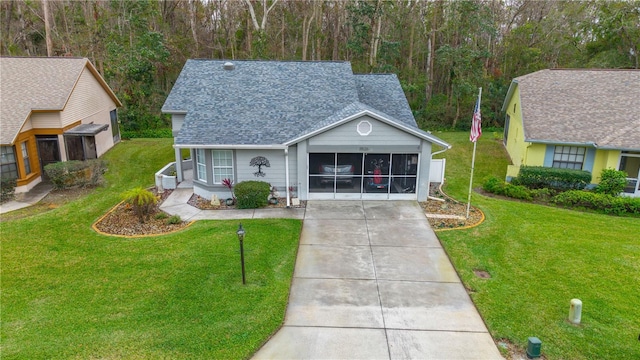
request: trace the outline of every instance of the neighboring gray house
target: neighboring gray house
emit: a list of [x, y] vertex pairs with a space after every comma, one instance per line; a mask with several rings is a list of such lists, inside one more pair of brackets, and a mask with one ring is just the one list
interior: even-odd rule
[[190, 149], [193, 163], [194, 192], [208, 199], [214, 194], [222, 198], [229, 197], [229, 191], [221, 185], [223, 179], [228, 178], [234, 181], [257, 180], [268, 182], [288, 196], [290, 187], [300, 199], [427, 199], [432, 146], [447, 150], [451, 145], [418, 128], [396, 75], [392, 74], [374, 74], [354, 75], [349, 62], [309, 62], [188, 60], [162, 108], [162, 112], [172, 115], [178, 180], [182, 182], [184, 174], [181, 164], [181, 149]]

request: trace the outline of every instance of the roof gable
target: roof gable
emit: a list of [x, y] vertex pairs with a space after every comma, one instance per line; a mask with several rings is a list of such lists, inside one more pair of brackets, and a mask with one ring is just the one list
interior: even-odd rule
[[118, 105], [121, 104], [87, 58], [80, 58], [8, 57], [0, 57], [0, 144], [12, 144], [32, 111], [58, 111], [63, 110], [77, 82], [85, 68], [88, 68]]
[[[522, 116], [525, 140], [530, 142], [573, 143], [592, 144], [600, 148], [625, 149], [640, 149], [640, 70], [555, 70], [540, 71], [513, 79], [512, 88], [516, 83], [520, 94]], [[510, 87], [509, 94], [514, 94]], [[509, 102], [509, 95], [504, 103]]]

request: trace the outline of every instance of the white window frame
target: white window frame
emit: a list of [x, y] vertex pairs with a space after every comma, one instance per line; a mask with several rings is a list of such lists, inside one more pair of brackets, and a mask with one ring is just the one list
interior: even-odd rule
[[30, 159], [28, 151], [28, 142], [26, 141], [21, 143], [21, 149], [25, 171], [25, 175], [27, 175], [31, 173], [31, 168]]
[[[234, 164], [233, 151], [231, 150], [212, 150], [212, 159], [213, 181], [214, 184], [222, 184], [222, 179], [228, 178], [234, 182], [234, 171], [233, 162]], [[225, 160], [225, 162], [230, 162], [230, 166], [228, 163], [222, 164], [216, 162], [216, 161]], [[224, 154], [226, 156], [222, 157], [216, 156], [220, 154]]]
[[196, 176], [197, 180], [205, 182], [207, 182], [206, 165], [206, 161], [205, 150], [203, 149], [196, 149], [195, 151], [196, 165]]

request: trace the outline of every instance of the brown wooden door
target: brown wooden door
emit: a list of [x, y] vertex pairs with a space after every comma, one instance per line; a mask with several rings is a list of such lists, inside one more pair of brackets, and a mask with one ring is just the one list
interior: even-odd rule
[[36, 137], [38, 149], [38, 153], [40, 164], [41, 172], [43, 179], [48, 180], [44, 168], [47, 164], [53, 163], [61, 161], [60, 149], [59, 146], [58, 137], [54, 135], [55, 136], [38, 136]]

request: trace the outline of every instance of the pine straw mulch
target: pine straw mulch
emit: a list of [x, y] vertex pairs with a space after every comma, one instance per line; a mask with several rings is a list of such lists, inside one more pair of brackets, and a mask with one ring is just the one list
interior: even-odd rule
[[139, 219], [135, 214], [131, 206], [124, 202], [119, 203], [93, 225], [94, 229], [102, 233], [110, 235], [134, 237], [160, 235], [180, 230], [190, 225], [190, 222], [182, 221], [175, 223], [170, 223], [171, 216], [160, 210], [158, 206], [171, 194], [172, 190], [166, 190], [161, 194], [157, 194], [155, 188], [150, 190], [155, 194], [158, 199], [158, 204], [155, 210], [144, 223], [140, 223]]

